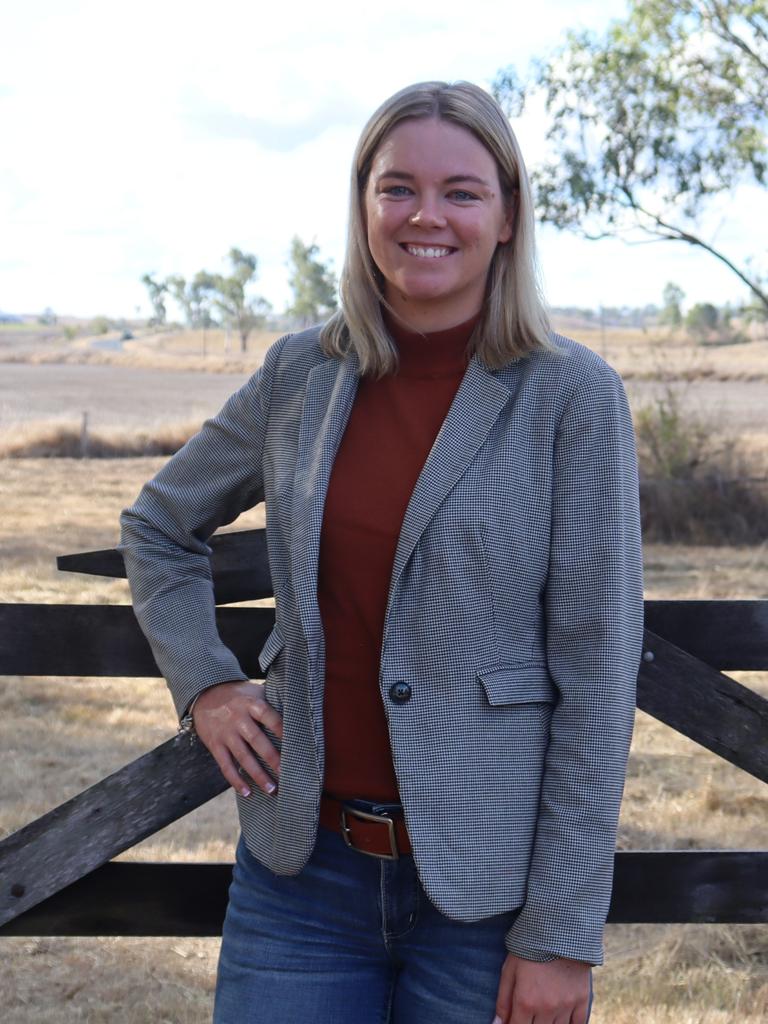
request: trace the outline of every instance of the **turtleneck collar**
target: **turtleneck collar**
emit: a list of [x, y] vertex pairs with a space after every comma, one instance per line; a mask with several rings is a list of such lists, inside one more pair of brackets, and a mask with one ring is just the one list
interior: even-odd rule
[[398, 350], [400, 359], [397, 375], [404, 377], [437, 378], [463, 374], [468, 362], [467, 343], [481, 316], [481, 311], [464, 322], [446, 330], [424, 333], [415, 332], [402, 326], [383, 308], [384, 323]]

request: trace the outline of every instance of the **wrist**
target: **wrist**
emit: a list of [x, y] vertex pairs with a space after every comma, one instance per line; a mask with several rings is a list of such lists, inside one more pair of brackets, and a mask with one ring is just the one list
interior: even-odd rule
[[181, 717], [179, 727], [179, 732], [186, 733], [192, 735], [196, 735], [193, 713], [196, 704], [203, 691], [193, 698], [186, 711]]

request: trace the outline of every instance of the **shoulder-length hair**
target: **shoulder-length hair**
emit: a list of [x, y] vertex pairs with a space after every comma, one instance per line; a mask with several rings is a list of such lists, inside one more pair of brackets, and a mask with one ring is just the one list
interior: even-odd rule
[[341, 308], [324, 324], [320, 336], [321, 347], [328, 356], [343, 357], [351, 350], [358, 354], [360, 374], [380, 377], [397, 369], [397, 351], [383, 321], [384, 279], [370, 255], [363, 211], [364, 197], [374, 157], [383, 140], [398, 123], [407, 119], [439, 118], [467, 129], [485, 146], [496, 162], [504, 202], [514, 209], [513, 235], [508, 242], [498, 244], [490, 265], [483, 313], [470, 339], [469, 346], [489, 368], [497, 368], [537, 348], [550, 348], [549, 323], [541, 291], [535, 252], [533, 198], [519, 145], [503, 111], [489, 94], [470, 82], [434, 82], [416, 83], [397, 92], [377, 109], [363, 129], [355, 151], [351, 177], [347, 250], [340, 278]]

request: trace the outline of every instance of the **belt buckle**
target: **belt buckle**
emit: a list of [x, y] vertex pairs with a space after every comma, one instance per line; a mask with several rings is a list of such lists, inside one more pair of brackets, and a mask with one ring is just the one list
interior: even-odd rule
[[[361, 853], [383, 859], [399, 859], [399, 853], [397, 845], [394, 820], [389, 817], [372, 814], [344, 804], [341, 810], [341, 821], [342, 835], [347, 846]], [[352, 843], [347, 818], [348, 812], [364, 821], [387, 822], [391, 854], [381, 854], [359, 848]]]

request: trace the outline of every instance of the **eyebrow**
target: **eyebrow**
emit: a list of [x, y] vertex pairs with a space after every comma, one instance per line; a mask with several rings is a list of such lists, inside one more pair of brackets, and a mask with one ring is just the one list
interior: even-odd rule
[[[457, 174], [444, 179], [444, 184], [449, 184], [463, 182], [475, 182], [491, 189], [491, 183], [484, 179], [472, 174]], [[379, 175], [376, 180], [380, 181], [385, 178], [395, 178], [401, 180], [414, 180], [415, 176], [407, 172], [395, 170], [388, 170]]]

